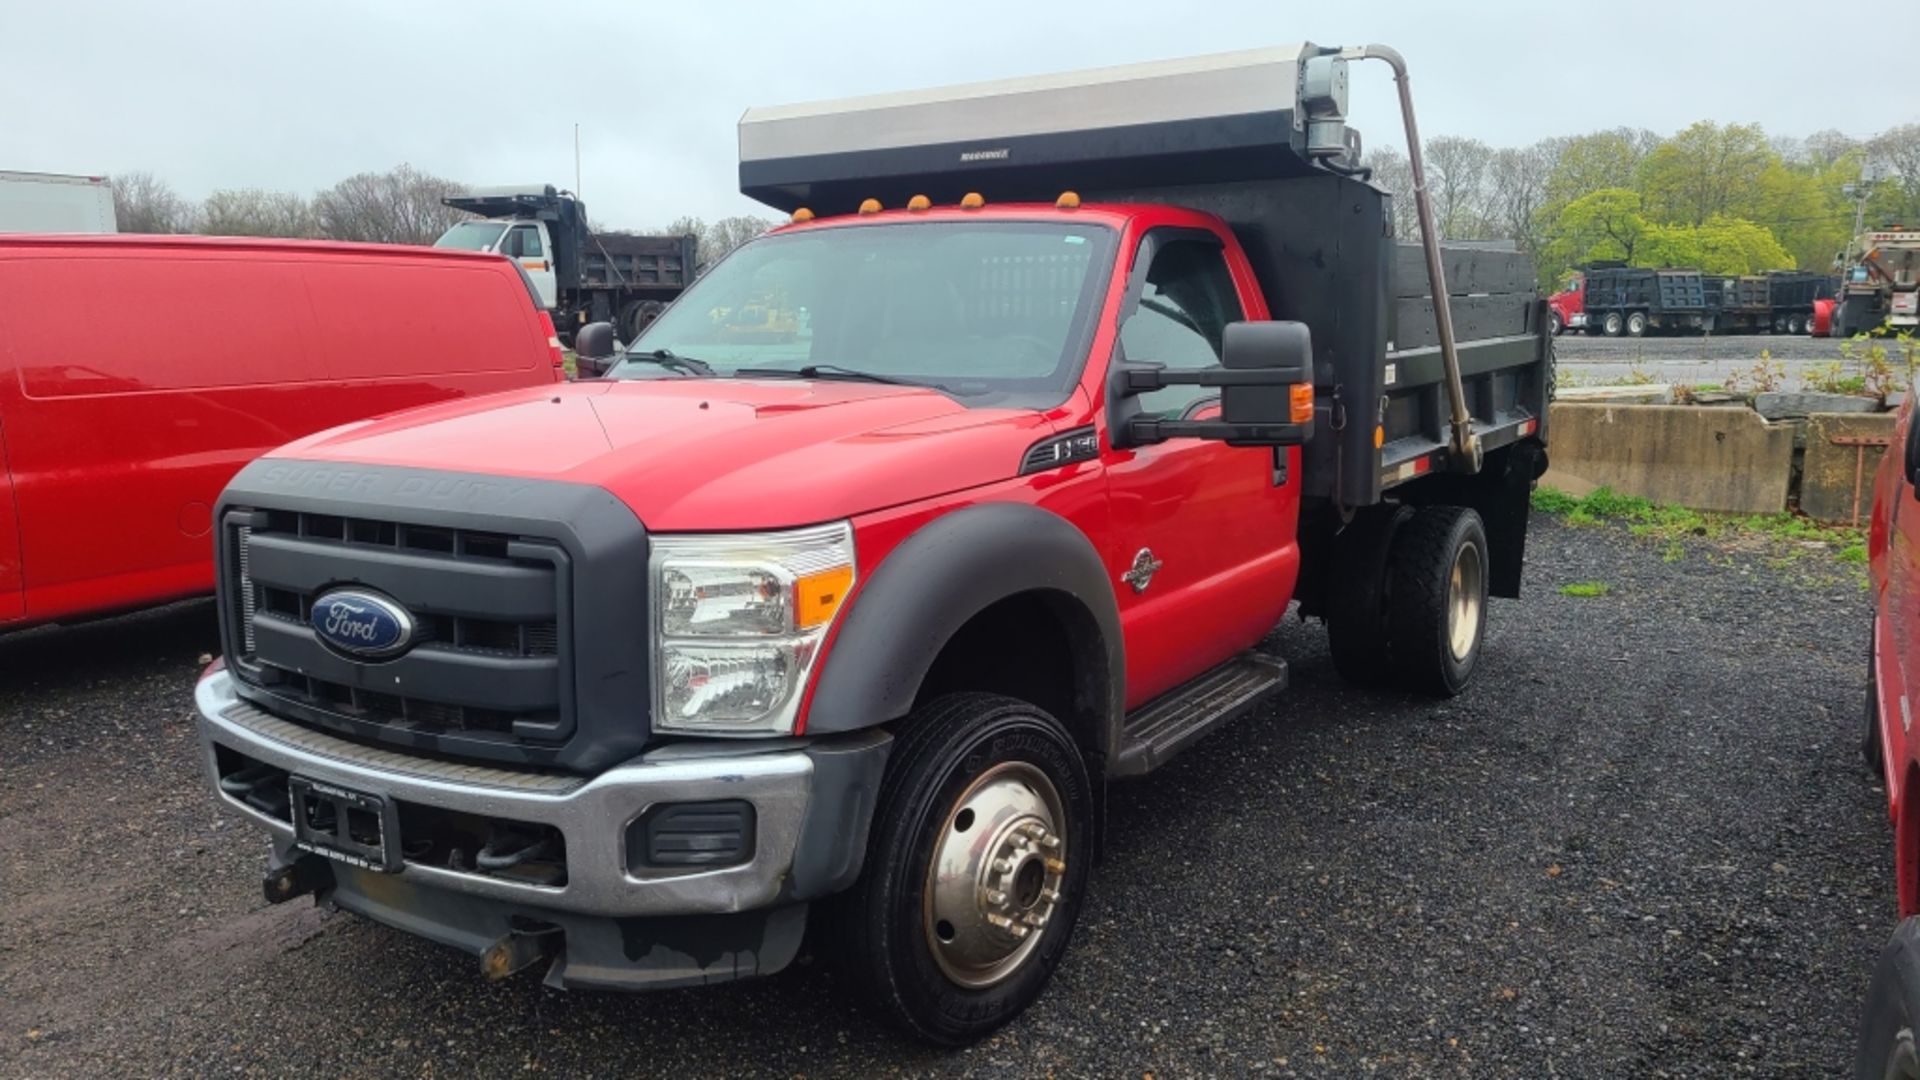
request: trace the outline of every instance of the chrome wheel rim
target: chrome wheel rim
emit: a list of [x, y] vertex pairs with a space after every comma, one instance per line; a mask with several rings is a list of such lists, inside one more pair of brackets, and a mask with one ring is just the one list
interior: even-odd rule
[[1479, 633], [1484, 606], [1483, 566], [1478, 545], [1468, 541], [1458, 549], [1450, 575], [1448, 601], [1448, 631], [1450, 652], [1455, 661], [1464, 661], [1472, 651]]
[[1032, 956], [1059, 906], [1068, 857], [1064, 805], [1053, 782], [1037, 767], [1025, 762], [1003, 762], [982, 773], [955, 801], [942, 821], [929, 866], [923, 908], [924, 939], [941, 971], [956, 984], [974, 990], [1006, 980]]

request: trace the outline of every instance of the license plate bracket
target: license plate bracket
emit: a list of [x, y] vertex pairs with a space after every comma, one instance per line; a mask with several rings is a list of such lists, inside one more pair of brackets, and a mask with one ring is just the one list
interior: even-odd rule
[[396, 804], [382, 796], [348, 789], [323, 781], [293, 775], [288, 780], [295, 848], [334, 860], [377, 872], [396, 873], [402, 869]]

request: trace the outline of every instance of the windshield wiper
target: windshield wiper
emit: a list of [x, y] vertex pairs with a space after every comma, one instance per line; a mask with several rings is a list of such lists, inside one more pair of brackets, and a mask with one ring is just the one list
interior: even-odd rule
[[652, 363], [691, 376], [714, 377], [717, 373], [708, 363], [693, 357], [682, 356], [665, 347], [645, 352], [636, 353], [629, 351], [626, 355], [626, 359], [641, 362]]
[[831, 364], [811, 364], [795, 369], [761, 368], [742, 368], [735, 372], [736, 377], [771, 376], [810, 379], [862, 381], [884, 384], [910, 386], [935, 389], [951, 392], [948, 388], [938, 383], [917, 381]]

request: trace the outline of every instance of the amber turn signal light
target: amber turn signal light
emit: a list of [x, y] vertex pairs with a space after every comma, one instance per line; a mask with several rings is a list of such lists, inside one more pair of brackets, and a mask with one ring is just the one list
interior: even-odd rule
[[1314, 410], [1314, 395], [1313, 386], [1309, 383], [1296, 383], [1290, 387], [1290, 422], [1297, 425], [1312, 423]]

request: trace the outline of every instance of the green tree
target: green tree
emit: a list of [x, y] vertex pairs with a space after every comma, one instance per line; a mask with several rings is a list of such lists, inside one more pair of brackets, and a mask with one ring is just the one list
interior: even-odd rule
[[1754, 217], [1754, 180], [1779, 160], [1760, 125], [1722, 124], [1701, 120], [1660, 144], [1639, 164], [1638, 184], [1650, 216], [1656, 221], [1700, 225], [1717, 214]]
[[1641, 162], [1658, 142], [1658, 136], [1643, 130], [1618, 128], [1564, 139], [1557, 149], [1545, 185], [1544, 204], [1550, 217], [1575, 200], [1599, 190], [1613, 188], [1632, 189]]
[[1793, 267], [1794, 260], [1766, 227], [1743, 219], [1718, 216], [1691, 230], [1698, 252], [1697, 259], [1683, 265], [1696, 266], [1709, 274], [1746, 274]]
[[1638, 193], [1624, 188], [1606, 188], [1574, 199], [1559, 210], [1549, 231], [1551, 239], [1547, 246], [1556, 266], [1563, 267], [1596, 260], [1620, 260], [1633, 262], [1642, 243], [1647, 239], [1649, 227]]

